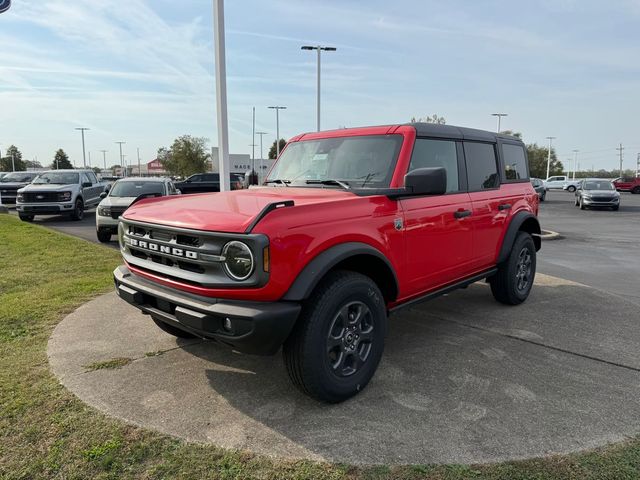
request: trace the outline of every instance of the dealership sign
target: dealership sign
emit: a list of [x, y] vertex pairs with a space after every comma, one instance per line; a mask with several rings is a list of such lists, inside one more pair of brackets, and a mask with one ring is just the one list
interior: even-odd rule
[[6, 11], [10, 8], [11, 4], [11, 0], [0, 0], [0, 13], [2, 13]]

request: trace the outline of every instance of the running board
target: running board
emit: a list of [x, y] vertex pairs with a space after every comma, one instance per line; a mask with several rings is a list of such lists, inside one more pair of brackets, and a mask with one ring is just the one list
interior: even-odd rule
[[454, 283], [448, 285], [436, 290], [389, 309], [389, 313], [394, 313], [400, 310], [437, 297], [451, 292], [460, 288], [464, 288], [471, 284], [484, 279], [493, 275], [497, 272], [497, 268], [493, 268]]

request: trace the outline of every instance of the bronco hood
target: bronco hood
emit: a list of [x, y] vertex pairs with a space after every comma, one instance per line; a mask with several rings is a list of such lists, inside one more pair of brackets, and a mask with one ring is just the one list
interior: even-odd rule
[[135, 204], [126, 211], [122, 218], [147, 223], [200, 230], [235, 233], [245, 232], [252, 222], [266, 206], [272, 203], [292, 200], [295, 205], [303, 205], [330, 202], [343, 198], [351, 198], [354, 194], [347, 191], [330, 188], [261, 187], [244, 190], [238, 190], [227, 192], [175, 196], [147, 199]]

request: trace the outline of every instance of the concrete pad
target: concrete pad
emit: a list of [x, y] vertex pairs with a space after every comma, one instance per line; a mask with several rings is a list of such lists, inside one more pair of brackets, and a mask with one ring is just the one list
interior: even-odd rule
[[[159, 330], [149, 319], [111, 293], [97, 298], [64, 319], [53, 332], [48, 349], [51, 367], [63, 384], [89, 405], [125, 421], [189, 440], [283, 458], [323, 460], [359, 464], [481, 463], [576, 451], [618, 441], [640, 432], [640, 358], [631, 346], [640, 340], [640, 332], [632, 327], [637, 316], [632, 304], [578, 284], [540, 275], [529, 301], [518, 307], [505, 307], [494, 302], [487, 286], [481, 283], [392, 316], [383, 360], [371, 384], [358, 397], [339, 405], [323, 405], [300, 394], [289, 382], [280, 356], [256, 357], [239, 354], [210, 341], [181, 342]], [[87, 370], [87, 365], [120, 357], [133, 358], [132, 362], [119, 369]]]

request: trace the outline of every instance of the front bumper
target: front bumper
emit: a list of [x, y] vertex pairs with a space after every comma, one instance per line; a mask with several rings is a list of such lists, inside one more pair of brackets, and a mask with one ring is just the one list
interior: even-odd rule
[[63, 203], [17, 203], [16, 208], [17, 212], [32, 214], [54, 214], [71, 213], [74, 208], [74, 204], [71, 202], [67, 202]]
[[[213, 339], [228, 345], [241, 352], [260, 355], [271, 355], [277, 352], [290, 333], [301, 310], [301, 305], [293, 302], [251, 302], [211, 298], [190, 294], [158, 285], [132, 273], [125, 265], [115, 268], [114, 279], [117, 293], [121, 298], [145, 313], [183, 330], [204, 338]], [[231, 321], [231, 330], [224, 329], [225, 320]]]
[[120, 218], [114, 219], [110, 216], [105, 216], [99, 215], [96, 211], [96, 226], [98, 230], [110, 231], [115, 234], [117, 231], [119, 220]]

